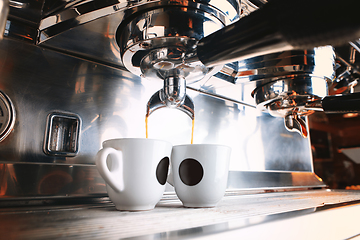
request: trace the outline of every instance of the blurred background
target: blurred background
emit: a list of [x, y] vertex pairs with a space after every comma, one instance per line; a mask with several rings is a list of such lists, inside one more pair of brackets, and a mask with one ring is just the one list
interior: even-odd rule
[[[314, 168], [315, 172], [330, 188], [337, 189], [349, 189], [360, 190], [360, 116], [358, 113], [330, 114], [326, 114], [322, 112], [316, 112], [309, 116], [309, 122], [312, 152], [314, 161]], [[360, 92], [359, 76], [356, 73], [351, 80], [353, 86], [349, 89], [349, 80], [344, 80], [331, 89], [331, 95], [349, 92], [349, 91]], [[349, 46], [344, 46], [337, 49], [337, 55], [344, 59], [348, 59], [353, 57], [359, 59], [359, 53]], [[358, 70], [360, 65], [356, 60], [353, 66]], [[341, 67], [337, 67], [337, 74], [343, 71]]]

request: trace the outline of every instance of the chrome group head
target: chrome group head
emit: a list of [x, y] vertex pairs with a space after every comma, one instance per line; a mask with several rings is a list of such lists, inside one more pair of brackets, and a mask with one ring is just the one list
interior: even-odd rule
[[127, 69], [134, 74], [149, 79], [158, 80], [162, 80], [164, 84], [163, 88], [153, 95], [148, 103], [147, 112], [147, 116], [157, 109], [164, 107], [175, 107], [185, 112], [190, 118], [194, 119], [194, 105], [190, 97], [186, 95], [186, 84], [197, 82], [204, 78], [209, 73], [209, 69], [197, 59], [196, 52], [196, 48], [198, 40], [211, 33], [225, 26], [227, 17], [220, 11], [210, 5], [197, 4], [193, 6], [192, 3], [168, 3], [153, 9], [149, 10], [130, 18], [119, 26], [117, 33], [117, 42], [120, 47], [122, 62]]

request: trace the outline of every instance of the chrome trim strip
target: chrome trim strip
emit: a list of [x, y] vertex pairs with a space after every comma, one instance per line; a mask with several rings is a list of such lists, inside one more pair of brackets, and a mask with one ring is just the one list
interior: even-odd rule
[[197, 2], [186, 1], [156, 0], [134, 2], [126, 1], [121, 1], [117, 4], [111, 4], [108, 6], [103, 6], [99, 8], [96, 4], [91, 4], [98, 2], [95, 0], [90, 2], [86, 1], [73, 5], [66, 6], [67, 8], [54, 15], [48, 16], [41, 20], [39, 27], [39, 36], [38, 43], [41, 43], [65, 31], [100, 18], [121, 12], [123, 16], [129, 15], [144, 9], [170, 5], [187, 6], [207, 12], [211, 14], [227, 25], [239, 19], [239, 8], [238, 4], [233, 3], [229, 0], [220, 4], [216, 1], [205, 4]]

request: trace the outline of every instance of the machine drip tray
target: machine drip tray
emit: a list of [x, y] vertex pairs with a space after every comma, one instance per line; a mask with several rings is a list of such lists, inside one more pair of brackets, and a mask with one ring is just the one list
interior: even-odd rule
[[[240, 195], [233, 192], [227, 194], [215, 208], [185, 208], [179, 200], [173, 195], [165, 196], [157, 205], [154, 210], [135, 212], [117, 211], [107, 197], [96, 203], [65, 205], [16, 207], [12, 208], [0, 208], [0, 231], [4, 239], [66, 239], [70, 238], [97, 239], [180, 239], [188, 238], [221, 239], [238, 238], [244, 234], [252, 233], [255, 238], [260, 236], [272, 238], [272, 233], [277, 234], [275, 239], [313, 239], [318, 236], [322, 239], [343, 239], [351, 237], [359, 233], [357, 217], [360, 213], [360, 192], [354, 191], [334, 191], [322, 189], [318, 190]], [[322, 234], [317, 235], [316, 231]], [[337, 223], [336, 227], [331, 227]]]

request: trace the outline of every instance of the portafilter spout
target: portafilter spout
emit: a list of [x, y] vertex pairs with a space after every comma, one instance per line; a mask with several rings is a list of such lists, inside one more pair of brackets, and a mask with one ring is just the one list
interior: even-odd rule
[[308, 132], [306, 123], [298, 114], [296, 109], [294, 110], [289, 112], [284, 118], [284, 124], [286, 129], [291, 132], [298, 132], [299, 134], [305, 138], [308, 136]]
[[267, 83], [254, 91], [254, 97], [258, 108], [264, 110], [274, 117], [283, 117], [285, 128], [289, 131], [299, 133], [302, 137], [307, 138], [308, 136], [308, 131], [305, 117], [317, 111], [322, 111], [321, 101], [327, 94], [327, 82], [323, 77], [319, 77], [303, 74], [298, 75]]
[[146, 115], [147, 117], [156, 110], [165, 107], [176, 108], [182, 111], [188, 115], [194, 121], [194, 105], [192, 100], [186, 93], [186, 82], [184, 78], [180, 76], [171, 76], [173, 77], [168, 77], [164, 79], [164, 83], [163, 88], [156, 92], [150, 99], [147, 104], [147, 110]]

